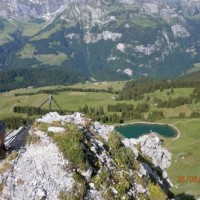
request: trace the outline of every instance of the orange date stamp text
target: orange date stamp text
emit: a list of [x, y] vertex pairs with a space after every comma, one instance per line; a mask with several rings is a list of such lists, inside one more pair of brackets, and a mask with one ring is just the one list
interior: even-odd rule
[[200, 183], [200, 176], [177, 176], [177, 182], [182, 183]]

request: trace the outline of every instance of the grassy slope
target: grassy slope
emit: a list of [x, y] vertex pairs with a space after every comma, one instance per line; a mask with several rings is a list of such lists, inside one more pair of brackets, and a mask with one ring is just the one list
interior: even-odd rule
[[26, 22], [22, 24], [23, 28], [23, 30], [22, 35], [28, 37], [30, 37], [36, 34], [43, 28], [43, 24], [34, 23], [28, 22]]
[[79, 83], [69, 87], [80, 88], [89, 89], [87, 88], [94, 89], [108, 89], [108, 87], [114, 88], [113, 89], [113, 91], [117, 91], [122, 90], [122, 89], [124, 86], [126, 82], [127, 81], [118, 81], [108, 82], [104, 81], [106, 82], [100, 82], [94, 83], [90, 82], [84, 83]]
[[2, 45], [9, 42], [13, 41], [15, 39], [11, 36], [17, 29], [17, 28], [14, 24], [10, 22], [5, 20], [5, 19], [0, 18], [0, 20], [4, 25], [4, 26], [3, 30], [0, 30], [0, 45]]
[[[54, 96], [59, 105], [61, 105], [62, 109], [71, 110], [76, 110], [85, 105], [87, 105], [98, 108], [101, 104], [105, 109], [107, 104], [128, 103], [136, 105], [139, 103], [145, 102], [145, 100], [137, 101], [132, 100], [126, 101], [121, 101], [119, 102], [114, 100], [115, 94], [102, 93], [80, 92], [63, 92], [58, 95]], [[36, 92], [42, 88], [34, 88], [32, 89], [24, 89], [12, 91], [8, 93], [1, 96], [0, 101], [0, 117], [10, 111], [11, 107], [15, 104], [21, 105], [38, 106], [48, 98], [49, 94], [41, 94], [30, 96], [24, 96], [14, 97], [14, 93], [19, 93]], [[166, 118], [173, 117], [178, 117], [180, 112], [185, 112], [187, 117], [193, 111], [198, 110], [199, 106], [199, 102], [198, 104], [186, 105], [174, 108], [163, 108], [159, 109], [162, 110]], [[77, 84], [72, 87], [79, 88], [87, 88], [106, 89], [111, 86], [115, 92], [116, 91], [124, 86], [124, 82], [104, 82], [102, 83], [97, 83]], [[157, 97], [163, 100], [167, 100], [169, 98], [166, 94], [168, 90], [164, 90], [163, 92], [157, 91], [154, 93], [150, 93], [148, 94], [150, 98], [149, 102], [151, 106], [149, 111], [159, 110], [156, 106], [153, 101], [154, 98]], [[171, 98], [175, 98], [179, 96], [188, 96], [192, 92], [192, 88], [187, 88], [183, 89], [179, 87], [178, 89], [174, 89], [174, 93], [169, 95]], [[53, 89], [64, 86], [53, 86], [51, 87], [45, 87], [45, 89]], [[52, 104], [53, 109], [56, 108], [56, 104]], [[48, 107], [46, 104], [43, 108]]]
[[[196, 70], [198, 71], [194, 71], [190, 73], [185, 75], [186, 76], [181, 77], [181, 79], [186, 80], [192, 81], [190, 80], [195, 81], [199, 81], [200, 74], [200, 70]], [[198, 69], [197, 67], [198, 65], [195, 67]]]
[[62, 63], [63, 62], [68, 59], [68, 56], [65, 54], [60, 52], [59, 51], [57, 55], [55, 54], [40, 54], [35, 56], [36, 59], [44, 64], [46, 64], [52, 66], [60, 66]]
[[18, 54], [19, 58], [23, 59], [28, 58], [34, 58], [42, 63], [52, 66], [57, 65], [59, 66], [63, 62], [68, 59], [67, 55], [61, 52], [57, 52], [57, 54], [40, 54], [34, 55], [35, 50], [36, 51], [35, 47], [31, 44], [26, 44], [22, 50]]
[[[175, 187], [171, 190], [178, 194], [186, 192], [186, 193], [197, 196], [200, 196], [200, 189], [199, 191], [200, 183], [191, 182], [189, 181], [184, 183], [178, 182], [178, 176], [196, 176], [200, 178], [200, 159], [199, 161], [200, 153], [200, 136], [199, 132], [200, 128], [200, 119], [189, 119], [187, 120], [165, 120], [165, 122], [173, 123], [177, 126], [181, 133], [181, 134], [180, 138], [174, 141], [168, 140], [166, 140], [166, 147], [172, 154], [172, 163], [168, 171], [169, 176], [173, 183]], [[181, 156], [182, 154], [184, 157], [183, 159]]]

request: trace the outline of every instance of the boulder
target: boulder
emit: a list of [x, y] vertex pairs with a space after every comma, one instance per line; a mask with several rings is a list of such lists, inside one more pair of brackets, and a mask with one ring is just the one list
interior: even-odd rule
[[164, 170], [170, 166], [171, 162], [171, 153], [162, 147], [161, 144], [160, 139], [156, 136], [150, 136], [146, 135], [141, 137], [138, 139], [138, 142], [141, 146], [141, 152], [152, 160], [153, 164], [157, 167], [159, 167], [163, 170]]
[[163, 171], [162, 173], [162, 177], [165, 179], [169, 178], [168, 177], [168, 175], [166, 171]]
[[139, 173], [144, 176], [146, 176], [147, 172], [145, 168], [144, 168], [142, 164], [140, 164], [140, 166]]
[[137, 186], [136, 184], [136, 189], [138, 193], [145, 193], [146, 192], [146, 188], [145, 190], [142, 185], [138, 184]]
[[36, 195], [38, 198], [40, 200], [46, 197], [46, 191], [44, 189], [40, 188], [39, 188], [36, 193]]
[[136, 158], [138, 157], [138, 154], [139, 152], [136, 146], [137, 144], [137, 139], [130, 139], [126, 138], [122, 140], [122, 142], [125, 146], [130, 148], [133, 152]]
[[49, 127], [48, 130], [48, 132], [59, 133], [61, 133], [65, 131], [66, 130], [62, 127]]
[[101, 125], [100, 123], [96, 121], [96, 123], [95, 121], [93, 126], [95, 130], [99, 130]]

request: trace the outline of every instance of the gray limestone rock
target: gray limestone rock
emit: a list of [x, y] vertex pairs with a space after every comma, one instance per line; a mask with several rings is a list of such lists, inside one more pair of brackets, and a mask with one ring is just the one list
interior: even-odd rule
[[42, 188], [38, 188], [37, 193], [36, 191], [36, 195], [38, 198], [40, 200], [46, 197], [46, 191]]
[[144, 176], [148, 175], [147, 174], [147, 172], [145, 168], [144, 168], [142, 164], [140, 164], [140, 166], [139, 173], [143, 175]]
[[162, 177], [165, 179], [169, 178], [168, 177], [168, 175], [166, 171], [163, 171], [162, 173]]
[[95, 130], [99, 130], [100, 128], [100, 123], [98, 122], [94, 122], [94, 128]]
[[136, 189], [138, 193], [145, 193], [146, 192], [146, 188], [145, 190], [142, 185], [138, 184], [140, 185], [136, 185]]

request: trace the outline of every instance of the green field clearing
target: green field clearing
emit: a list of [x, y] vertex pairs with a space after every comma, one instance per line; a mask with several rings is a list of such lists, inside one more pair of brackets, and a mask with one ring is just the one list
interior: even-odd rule
[[42, 33], [35, 36], [31, 39], [31, 41], [35, 41], [49, 38], [52, 34], [60, 30], [61, 28], [61, 24], [56, 24], [51, 30], [44, 32], [42, 32]]
[[[138, 103], [142, 103], [146, 102], [145, 98], [142, 100], [137, 101], [133, 100], [123, 101], [116, 101], [115, 99], [116, 95], [107, 93], [85, 92], [81, 92], [65, 91], [67, 92], [62, 92], [57, 95], [54, 95], [54, 97], [63, 110], [79, 110], [79, 108], [86, 105], [97, 108], [101, 105], [106, 111], [106, 106], [109, 104], [125, 103], [130, 104], [137, 106]], [[14, 96], [15, 93], [21, 93], [36, 92], [42, 89], [49, 89], [49, 90], [53, 89], [66, 88], [67, 86], [50, 86], [52, 87], [47, 87], [28, 89], [18, 89], [2, 95], [0, 98], [0, 116], [9, 113], [13, 105], [27, 106], [26, 105], [32, 106], [36, 106], [36, 107], [40, 105], [48, 98], [49, 94], [40, 94], [29, 96]], [[157, 91], [154, 93], [149, 93], [148, 95], [150, 98], [148, 103], [150, 104], [150, 111], [158, 110], [163, 111], [166, 118], [171, 118], [179, 116], [180, 112], [184, 112], [188, 116], [194, 111], [200, 111], [200, 103], [197, 104], [185, 105], [173, 108], [158, 108], [154, 102], [155, 97], [159, 98], [166, 101], [169, 97], [174, 98], [181, 96], [187, 96], [192, 93], [193, 88], [178, 88], [174, 89], [174, 93], [173, 93], [168, 96], [166, 93], [169, 90], [164, 90], [163, 92]], [[115, 92], [124, 86], [125, 82], [103, 82], [101, 83], [93, 83], [77, 84], [73, 86], [69, 86], [70, 87], [88, 89], [88, 88], [97, 89], [108, 89], [108, 87], [112, 87]], [[56, 105], [52, 104], [52, 109], [57, 109]], [[48, 105], [44, 105], [44, 108], [48, 108]]]
[[[171, 89], [163, 89], [162, 93], [160, 90], [158, 90], [153, 93], [149, 93], [149, 96], [154, 97], [160, 98], [162, 100], [168, 100], [170, 96], [172, 98], [183, 97], [187, 97], [192, 93], [193, 89], [194, 88], [177, 88], [173, 89], [174, 91], [174, 93], [171, 93], [170, 94]], [[168, 93], [169, 91], [170, 95], [167, 95], [167, 91]]]
[[33, 58], [34, 57], [35, 47], [31, 44], [26, 44], [23, 49], [20, 53], [19, 57], [20, 55], [20, 58]]
[[17, 29], [16, 25], [15, 25], [11, 22], [9, 20], [9, 23], [4, 23], [5, 26], [3, 30], [1, 31], [0, 32], [0, 45], [2, 45], [9, 42], [13, 41], [14, 39], [12, 36], [12, 35]]
[[126, 82], [127, 81], [119, 81], [109, 82], [106, 81], [102, 82], [98, 82], [92, 83], [94, 82], [79, 83], [69, 87], [73, 87], [76, 88], [91, 89], [106, 89], [106, 91], [109, 87], [114, 89], [112, 90], [114, 91], [118, 91], [122, 90], [122, 89], [124, 86]]
[[[105, 93], [101, 93], [101, 95], [98, 94], [100, 93], [96, 93], [76, 92], [63, 92], [58, 95], [54, 95], [55, 100], [56, 100], [63, 110], [78, 110], [80, 107], [85, 105], [88, 104], [91, 106], [98, 107], [99, 105], [106, 106], [107, 104], [112, 102], [116, 100], [111, 99], [112, 95], [110, 94]], [[47, 94], [37, 94], [39, 95], [28, 96], [27, 100], [26, 102], [21, 104], [22, 105], [29, 105], [36, 106], [36, 107], [40, 105], [47, 99], [49, 95]], [[52, 105], [52, 109], [57, 109], [56, 105], [53, 102]], [[44, 105], [44, 108], [48, 108], [48, 105]]]
[[59, 67], [62, 63], [63, 62], [68, 59], [68, 56], [66, 54], [59, 52], [61, 53], [55, 54], [39, 54], [34, 56], [37, 60], [45, 64], [47, 64], [51, 66], [58, 65]]
[[20, 94], [33, 92], [33, 93], [37, 92], [41, 90], [53, 90], [62, 88], [66, 88], [66, 86], [62, 86], [56, 85], [58, 86], [50, 86], [35, 88], [23, 88], [10, 91], [8, 94], [5, 95], [11, 94], [9, 95], [14, 95], [16, 93], [20, 93]]
[[34, 35], [40, 31], [42, 29], [43, 25], [44, 24], [33, 23], [29, 22], [25, 22], [24, 24], [23, 22], [23, 31], [22, 35], [24, 36], [28, 36], [29, 37]]
[[69, 87], [72, 88], [90, 89], [96, 89], [98, 90], [103, 89], [107, 90], [108, 88], [112, 88], [114, 92], [115, 91], [121, 91], [127, 81], [120, 81], [106, 82], [108, 81], [100, 82], [92, 82], [88, 81], [84, 83], [80, 83], [73, 85], [65, 86], [61, 85], [53, 86], [49, 86], [37, 88], [27, 89], [29, 88], [18, 89], [8, 92], [11, 94], [17, 93], [21, 93], [36, 92], [40, 90], [45, 89], [51, 90]]
[[68, 59], [68, 56], [66, 54], [59, 52], [56, 54], [38, 54], [34, 55], [35, 50], [36, 51], [35, 47], [31, 44], [26, 44], [21, 52], [20, 51], [19, 57], [23, 59], [26, 58], [34, 58], [39, 61], [45, 64], [47, 64], [52, 66], [56, 65], [60, 66], [62, 63], [63, 62]]
[[6, 43], [8, 43], [14, 40], [10, 35], [4, 32], [1, 33], [0, 31], [0, 45], [2, 45]]
[[168, 150], [172, 153], [172, 163], [170, 167], [167, 171], [171, 180], [173, 181], [174, 187], [172, 190], [175, 194], [185, 193], [193, 195], [200, 197], [200, 182], [197, 183], [193, 182], [179, 183], [177, 180], [180, 175], [185, 177], [190, 176], [195, 176], [200, 177], [200, 136], [199, 129], [200, 131], [200, 119], [189, 119], [185, 120], [177, 119], [173, 119], [171, 120], [162, 120], [162, 122], [171, 123], [173, 124], [180, 130], [181, 134], [180, 138], [174, 141], [169, 139], [165, 139], [165, 145]]
[[157, 24], [157, 21], [152, 19], [150, 19], [146, 17], [134, 17], [133, 19], [133, 23], [137, 25], [141, 26], [145, 28], [151, 27], [152, 28], [156, 28]]
[[194, 66], [195, 67], [188, 70], [187, 71], [188, 74], [194, 72], [196, 72], [200, 70], [200, 63], [195, 63]]
[[11, 94], [6, 94], [8, 95], [4, 95], [0, 96], [0, 118], [9, 117], [14, 115], [17, 116], [15, 115], [20, 115], [22, 114], [14, 113], [12, 111], [13, 106], [18, 105], [25, 100], [25, 96], [15, 97]]

